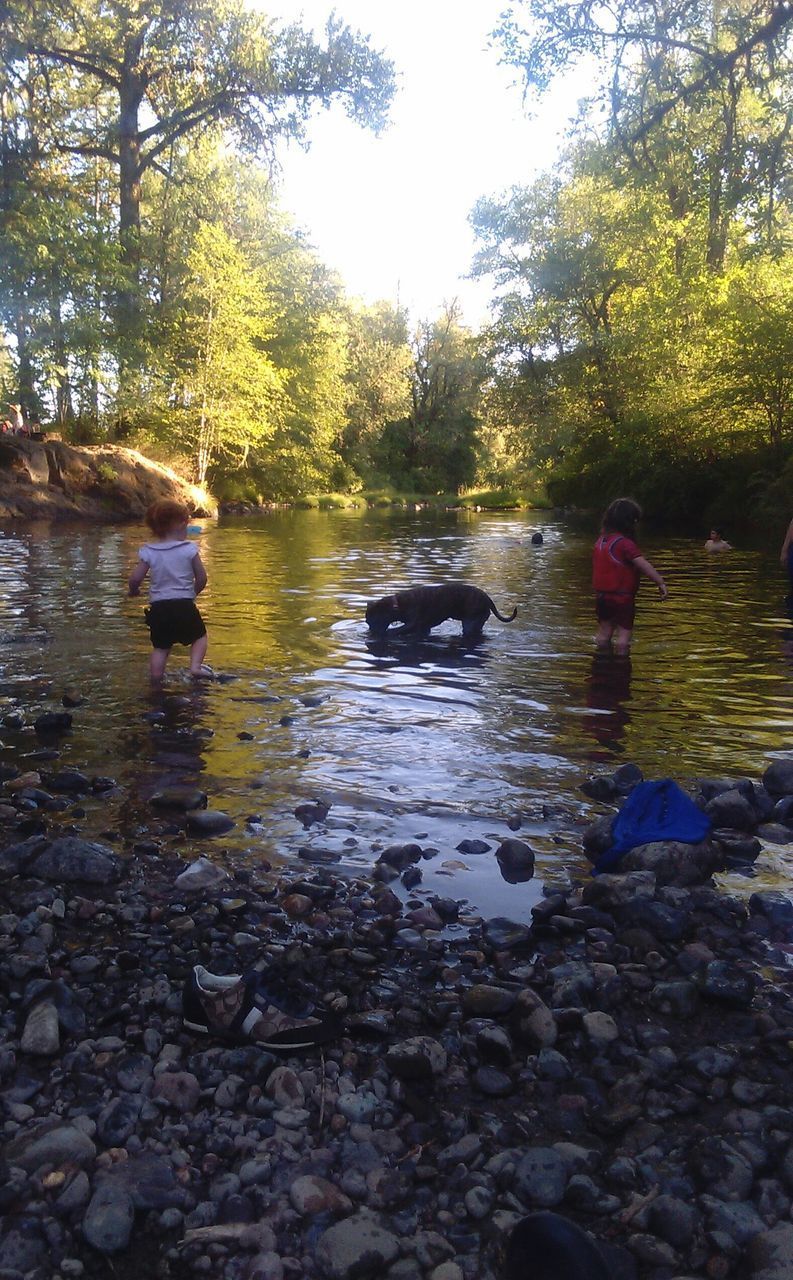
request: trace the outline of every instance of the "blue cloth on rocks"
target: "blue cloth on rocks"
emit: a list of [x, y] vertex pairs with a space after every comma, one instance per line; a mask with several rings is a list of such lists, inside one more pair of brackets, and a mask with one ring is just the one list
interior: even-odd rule
[[612, 845], [598, 860], [592, 869], [594, 874], [612, 870], [629, 850], [637, 846], [657, 841], [675, 841], [685, 843], [698, 843], [708, 835], [712, 827], [711, 820], [671, 778], [639, 783], [630, 793], [615, 820], [612, 831]]

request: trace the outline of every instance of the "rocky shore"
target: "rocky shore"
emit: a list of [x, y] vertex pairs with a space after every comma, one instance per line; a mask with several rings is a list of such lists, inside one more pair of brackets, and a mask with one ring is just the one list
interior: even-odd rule
[[57, 440], [30, 440], [24, 437], [4, 435], [0, 439], [0, 520], [32, 519], [55, 520], [79, 519], [110, 523], [141, 518], [150, 503], [160, 498], [172, 498], [186, 502], [195, 515], [213, 515], [215, 510], [214, 500], [206, 492], [190, 484], [169, 468], [154, 462], [134, 450], [112, 445], [74, 447]]
[[[415, 888], [420, 845], [395, 845], [381, 852], [370, 878], [348, 878], [331, 866], [226, 873], [217, 854], [223, 838], [189, 837], [178, 846], [113, 830], [101, 841], [86, 840], [80, 824], [117, 785], [58, 765], [59, 711], [35, 728], [43, 744], [35, 774], [6, 757], [0, 768], [0, 1104], [0, 1280], [206, 1276], [243, 1280], [497, 1280], [504, 1239], [522, 1214], [547, 1207], [583, 1225], [599, 1241], [615, 1280], [684, 1278], [788, 1280], [793, 1272], [793, 1019], [789, 962], [793, 902], [781, 893], [759, 892], [742, 901], [713, 886], [712, 873], [727, 866], [750, 867], [765, 841], [793, 842], [793, 760], [772, 763], [762, 781], [702, 779], [690, 790], [714, 822], [713, 836], [696, 846], [662, 842], [631, 850], [619, 871], [543, 897], [528, 924], [464, 914], [456, 900], [424, 896]], [[252, 1044], [234, 1048], [184, 1031], [180, 993], [194, 965], [233, 974], [263, 961], [345, 1016], [344, 1038], [323, 1050], [281, 1059]], [[642, 775], [630, 766], [584, 784], [605, 809], [583, 838], [592, 856], [607, 846], [616, 809]], [[158, 798], [177, 829], [207, 804], [207, 796], [184, 786]], [[522, 879], [531, 872], [532, 850], [507, 824], [498, 857]], [[327, 807], [302, 805], [306, 826], [325, 823]]]

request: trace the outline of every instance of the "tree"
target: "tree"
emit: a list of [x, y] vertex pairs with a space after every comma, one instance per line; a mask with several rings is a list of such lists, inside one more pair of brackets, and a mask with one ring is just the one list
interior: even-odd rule
[[252, 447], [273, 435], [284, 406], [283, 376], [266, 353], [266, 343], [270, 335], [269, 314], [264, 283], [221, 226], [206, 224], [200, 228], [188, 263], [190, 282], [186, 297], [187, 307], [184, 324], [184, 367], [175, 374], [174, 392], [178, 399], [170, 428], [193, 455], [197, 483], [204, 486], [210, 467], [223, 455], [243, 466]]
[[377, 445], [388, 424], [406, 418], [411, 408], [410, 383], [412, 357], [408, 337], [406, 313], [401, 309], [383, 301], [368, 307], [351, 307], [348, 318], [345, 423], [342, 435], [338, 442], [338, 451], [353, 475], [371, 477]]
[[37, 144], [61, 154], [101, 158], [115, 168], [118, 184], [120, 275], [117, 291], [117, 318], [122, 364], [140, 364], [141, 328], [141, 200], [143, 179], [180, 139], [221, 121], [245, 151], [259, 155], [268, 153], [278, 133], [298, 134], [311, 108], [341, 98], [351, 116], [380, 128], [393, 90], [393, 65], [370, 48], [368, 42], [335, 19], [329, 19], [324, 46], [295, 24], [280, 31], [262, 15], [246, 8], [242, 0], [134, 0], [127, 4], [107, 4], [102, 0], [54, 0], [45, 6], [34, 0], [6, 0], [0, 27], [5, 82], [15, 82], [31, 63], [46, 77], [63, 72], [70, 84], [70, 109], [55, 131], [41, 132]]
[[461, 324], [459, 306], [454, 302], [447, 305], [438, 320], [421, 322], [413, 339], [413, 359], [410, 384], [411, 410], [403, 420], [388, 424], [375, 453], [375, 462], [379, 469], [397, 483], [405, 484], [419, 492], [440, 492], [446, 489], [457, 490], [472, 482], [476, 473], [480, 394], [485, 370], [473, 335]]

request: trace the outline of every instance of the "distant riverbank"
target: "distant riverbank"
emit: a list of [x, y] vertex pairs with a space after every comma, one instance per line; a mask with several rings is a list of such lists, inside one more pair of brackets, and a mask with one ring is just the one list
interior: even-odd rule
[[33, 441], [23, 437], [3, 436], [0, 440], [0, 520], [85, 520], [101, 522], [116, 522], [140, 518], [149, 504], [159, 498], [176, 498], [185, 502], [196, 515], [215, 515], [216, 503], [208, 492], [191, 484], [170, 468], [152, 461], [136, 451], [115, 445], [73, 446], [58, 440]]

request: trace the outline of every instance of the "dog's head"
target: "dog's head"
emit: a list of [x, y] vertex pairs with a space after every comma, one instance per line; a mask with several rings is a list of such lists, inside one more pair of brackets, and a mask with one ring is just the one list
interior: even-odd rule
[[365, 616], [367, 625], [372, 632], [378, 635], [384, 635], [390, 624], [398, 620], [398, 609], [396, 597], [392, 595], [367, 603]]

